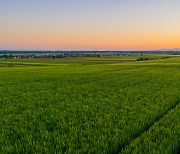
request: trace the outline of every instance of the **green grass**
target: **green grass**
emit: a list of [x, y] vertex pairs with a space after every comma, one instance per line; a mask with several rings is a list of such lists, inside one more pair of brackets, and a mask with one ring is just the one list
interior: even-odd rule
[[136, 61], [136, 57], [121, 56], [119, 57], [113, 56], [115, 57], [77, 57], [61, 58], [53, 59], [49, 58], [45, 58], [27, 59], [4, 59], [0, 60], [0, 64], [7, 64], [24, 65], [33, 65], [37, 64], [42, 65], [57, 65], [70, 63], [77, 64], [85, 63], [88, 64], [94, 64], [111, 63], [115, 63], [120, 62], [118, 63], [130, 62], [134, 62]]
[[143, 153], [141, 154], [147, 153], [151, 154], [152, 153], [161, 153], [165, 154], [174, 153], [179, 153], [180, 143], [180, 119], [179, 121], [180, 113], [180, 105], [178, 104], [175, 109], [171, 110], [170, 112], [157, 122], [147, 131], [142, 134], [142, 135], [135, 139], [131, 142], [130, 143], [123, 152], [124, 153], [128, 154], [137, 153]]
[[[107, 59], [82, 58], [64, 61], [64, 59], [48, 60], [50, 59], [14, 60], [1, 60], [0, 75], [0, 149], [2, 153], [87, 153], [134, 153], [152, 152], [161, 153], [173, 153], [178, 151], [180, 134], [178, 133], [179, 125], [180, 79], [180, 57], [139, 62], [119, 61], [115, 59], [107, 57]], [[8, 67], [9, 64], [15, 64]]]

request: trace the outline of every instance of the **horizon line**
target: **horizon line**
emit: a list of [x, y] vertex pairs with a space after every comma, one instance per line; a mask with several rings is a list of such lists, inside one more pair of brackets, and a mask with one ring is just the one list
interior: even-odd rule
[[0, 49], [0, 51], [158, 51], [162, 50], [160, 51], [167, 50], [180, 50], [180, 48], [163, 48], [159, 49], [114, 49], [116, 50], [110, 49]]

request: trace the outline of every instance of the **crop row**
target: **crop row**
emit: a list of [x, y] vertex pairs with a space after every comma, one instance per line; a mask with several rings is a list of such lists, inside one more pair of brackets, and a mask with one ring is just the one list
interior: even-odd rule
[[160, 120], [155, 123], [148, 131], [144, 133], [140, 136], [131, 142], [130, 143], [125, 149], [122, 153], [126, 154], [131, 153], [129, 154], [136, 153], [143, 153], [141, 154], [147, 153], [145, 154], [152, 153], [161, 153], [165, 154], [174, 153], [179, 153], [180, 143], [180, 119], [179, 121], [180, 115], [180, 105], [178, 104], [175, 109], [172, 110]]
[[148, 65], [132, 66], [89, 65], [82, 66], [78, 66], [24, 67], [4, 68], [0, 69], [0, 126], [0, 150], [4, 152], [25, 153], [53, 153], [57, 152], [64, 153], [117, 153], [134, 139], [142, 133], [168, 111], [176, 105], [180, 93], [179, 84], [179, 66], [172, 67], [159, 65], [155, 66]]

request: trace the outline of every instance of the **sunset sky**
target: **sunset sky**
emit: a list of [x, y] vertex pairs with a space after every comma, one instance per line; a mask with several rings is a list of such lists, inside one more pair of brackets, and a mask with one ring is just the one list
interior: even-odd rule
[[0, 0], [0, 49], [27, 50], [32, 50], [36, 49], [41, 50], [54, 50], [58, 49], [65, 50], [117, 50], [150, 49], [173, 48], [180, 48], [180, 0]]

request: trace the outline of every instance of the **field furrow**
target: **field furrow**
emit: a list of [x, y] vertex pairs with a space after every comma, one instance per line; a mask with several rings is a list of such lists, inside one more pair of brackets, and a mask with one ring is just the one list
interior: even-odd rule
[[166, 154], [171, 153], [176, 154], [174, 153], [179, 153], [180, 143], [180, 105], [179, 103], [163, 117], [152, 125], [149, 129], [135, 139], [130, 142], [130, 144], [125, 147], [124, 151], [122, 151], [120, 152], [124, 154], [141, 153], [161, 153]]
[[[164, 119], [168, 115], [177, 108], [180, 98], [180, 75], [179, 73], [180, 65], [175, 66], [167, 65], [148, 65], [149, 62], [137, 63], [131, 63], [119, 65], [95, 64], [81, 65], [83, 64], [72, 64], [60, 66], [54, 66], [4, 67], [0, 67], [0, 151], [7, 153], [102, 153], [114, 153], [125, 152], [134, 141], [142, 137], [141, 142], [143, 142], [143, 134], [147, 134], [153, 128], [158, 129], [154, 126]], [[156, 60], [156, 63], [168, 62], [169, 59], [161, 61]], [[173, 62], [178, 63], [180, 59], [175, 58]], [[176, 146], [178, 141], [172, 143], [171, 141], [172, 146]], [[171, 125], [176, 129], [179, 128], [174, 124]], [[168, 127], [170, 133], [173, 129]], [[170, 58], [171, 64], [173, 58]], [[178, 119], [180, 114], [177, 114]], [[173, 122], [172, 120], [166, 123]]]
[[125, 152], [123, 150], [130, 146], [132, 142], [132, 141], [136, 140], [142, 136], [142, 134], [144, 134], [148, 132], [152, 127], [154, 127], [155, 124], [161, 122], [159, 121], [163, 121], [161, 120], [165, 118], [163, 117], [166, 117], [169, 113], [170, 112], [176, 108], [179, 108], [176, 106], [179, 106], [179, 101], [178, 101], [172, 105], [168, 110], [164, 111], [165, 112], [157, 117], [156, 118], [151, 125], [148, 126], [147, 124], [147, 129], [146, 127], [142, 133], [138, 132], [140, 133], [136, 134], [135, 138], [130, 141], [127, 145], [124, 145], [124, 147], [120, 147], [121, 150], [118, 152], [116, 153], [120, 153]]

